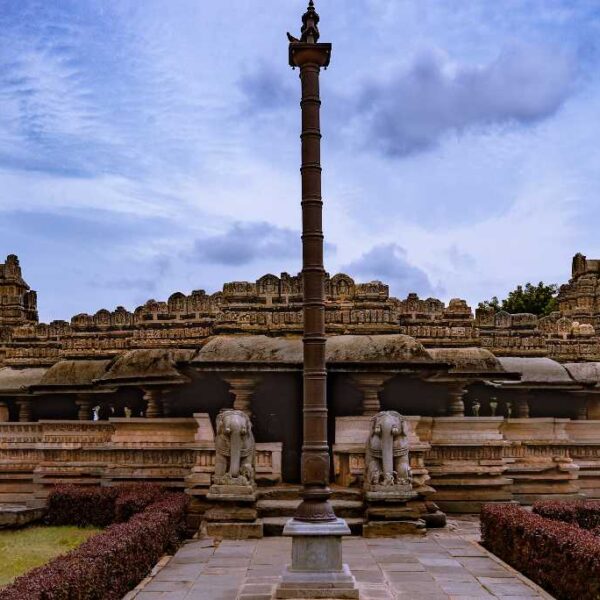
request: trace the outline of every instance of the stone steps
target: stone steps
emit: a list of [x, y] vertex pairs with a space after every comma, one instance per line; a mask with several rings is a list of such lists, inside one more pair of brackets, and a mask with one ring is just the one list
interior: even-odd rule
[[[281, 485], [270, 487], [259, 487], [258, 491], [259, 499], [270, 500], [296, 500], [300, 498], [302, 487], [298, 485], [291, 485], [281, 484]], [[362, 501], [363, 494], [361, 489], [355, 488], [350, 488], [338, 486], [331, 486], [332, 495], [332, 499], [341, 500], [351, 500]]]
[[[259, 489], [259, 499], [256, 505], [259, 517], [263, 521], [264, 536], [280, 536], [287, 521], [294, 516], [296, 510], [301, 501], [300, 496], [302, 487], [290, 485], [282, 485], [271, 488], [265, 488]], [[337, 516], [346, 520], [353, 534], [360, 535], [362, 531], [364, 508], [361, 489], [345, 488], [333, 486], [331, 502]]]
[[[300, 499], [290, 500], [258, 500], [257, 507], [259, 517], [293, 517], [300, 502]], [[331, 502], [337, 516], [343, 518], [362, 517], [364, 506], [362, 501], [346, 500], [338, 500], [334, 498]]]

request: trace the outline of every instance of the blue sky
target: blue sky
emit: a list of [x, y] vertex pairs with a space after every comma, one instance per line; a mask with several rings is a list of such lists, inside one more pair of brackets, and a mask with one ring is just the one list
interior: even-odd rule
[[[299, 85], [296, 72], [288, 68], [286, 30], [298, 35], [305, 0], [226, 0], [210, 3], [193, 0], [0, 0], [0, 256], [17, 252], [30, 285], [38, 290], [41, 319], [68, 319], [74, 314], [123, 305], [130, 309], [150, 298], [164, 299], [176, 291], [219, 290], [223, 282], [299, 270]], [[380, 279], [390, 283], [392, 294], [466, 298], [472, 304], [529, 280], [561, 283], [568, 280], [571, 256], [577, 251], [599, 258], [600, 176], [600, 6], [596, 0], [463, 0], [319, 0], [322, 40], [334, 42], [332, 66], [322, 75], [326, 268], [332, 273], [343, 269], [361, 281]]]

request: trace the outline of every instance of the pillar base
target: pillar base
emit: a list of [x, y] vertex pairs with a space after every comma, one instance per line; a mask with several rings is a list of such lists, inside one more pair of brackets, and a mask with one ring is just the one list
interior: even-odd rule
[[359, 599], [359, 592], [355, 580], [346, 564], [342, 564], [342, 536], [350, 535], [350, 530], [344, 520], [339, 518], [334, 521], [319, 523], [310, 523], [290, 519], [284, 529], [283, 534], [292, 537], [292, 564], [285, 569], [281, 583], [277, 586], [274, 598], [279, 599]]

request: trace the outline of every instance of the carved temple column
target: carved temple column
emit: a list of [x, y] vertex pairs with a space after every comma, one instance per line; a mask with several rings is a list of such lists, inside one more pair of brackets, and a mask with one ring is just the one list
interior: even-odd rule
[[83, 421], [88, 421], [93, 419], [92, 409], [94, 405], [94, 398], [92, 395], [82, 394], [77, 397], [75, 402], [78, 407], [78, 420]]
[[457, 382], [448, 383], [447, 416], [465, 416], [465, 406], [464, 397], [466, 394], [467, 381], [459, 381]]
[[149, 388], [143, 388], [143, 397], [147, 404], [145, 414], [147, 418], [159, 418], [163, 416], [162, 395], [164, 391], [160, 388]]
[[242, 411], [250, 417], [252, 416], [252, 397], [257, 386], [261, 379], [259, 376], [242, 373], [230, 376], [226, 376], [223, 378], [230, 386], [230, 392], [234, 397], [233, 409]]
[[597, 394], [591, 394], [585, 390], [581, 392], [573, 392], [572, 395], [575, 399], [575, 403], [576, 405], [574, 419], [577, 420], [586, 420], [590, 417], [588, 413], [588, 404], [591, 403], [590, 400], [597, 398]]
[[391, 374], [377, 373], [361, 373], [351, 376], [356, 386], [361, 392], [363, 397], [362, 402], [362, 414], [365, 416], [372, 416], [381, 411], [381, 406], [379, 394], [384, 388], [384, 384], [393, 376]]
[[17, 400], [17, 404], [19, 408], [19, 422], [32, 422], [33, 418], [32, 401], [28, 399], [23, 399]]
[[7, 403], [5, 402], [0, 401], [0, 422], [7, 422], [10, 420], [9, 415], [9, 409]]

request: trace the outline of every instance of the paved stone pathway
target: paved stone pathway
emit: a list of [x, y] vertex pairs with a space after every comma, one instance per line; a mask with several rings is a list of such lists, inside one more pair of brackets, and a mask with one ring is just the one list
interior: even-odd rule
[[[536, 586], [489, 554], [473, 541], [477, 536], [476, 522], [454, 522], [452, 530], [431, 532], [424, 536], [404, 536], [392, 539], [377, 539], [349, 538], [344, 540], [344, 561], [348, 563], [361, 590], [361, 598], [365, 600], [474, 600], [485, 599], [518, 600], [551, 599]], [[223, 541], [215, 546], [211, 540], [196, 540], [186, 543], [173, 558], [139, 589], [128, 595], [127, 600], [251, 600], [269, 600], [285, 564], [289, 562], [291, 543], [287, 538], [267, 538], [257, 541]]]

